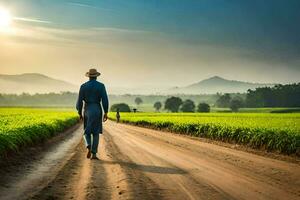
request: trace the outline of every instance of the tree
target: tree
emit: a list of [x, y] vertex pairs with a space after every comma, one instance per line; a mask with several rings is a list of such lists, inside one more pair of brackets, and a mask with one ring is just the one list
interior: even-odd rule
[[230, 106], [231, 98], [230, 94], [226, 93], [226, 94], [220, 96], [218, 100], [216, 101], [216, 105], [219, 107], [224, 108], [228, 108]]
[[155, 102], [153, 106], [156, 110], [157, 112], [161, 109], [162, 105], [162, 103], [158, 101], [159, 102]]
[[118, 108], [120, 112], [131, 112], [130, 107], [129, 108], [128, 104], [122, 103], [118, 103], [120, 104], [113, 104], [110, 109], [112, 112], [116, 112], [117, 110]]
[[243, 106], [243, 102], [242, 99], [235, 98], [237, 99], [233, 99], [230, 103], [230, 109], [234, 112], [238, 112], [239, 109]]
[[197, 108], [197, 112], [210, 112], [210, 105], [206, 103], [199, 103]]
[[248, 90], [246, 98], [246, 106], [249, 107], [299, 107], [300, 105], [300, 83], [294, 83], [296, 84], [292, 84], [282, 85], [280, 84], [273, 87], [267, 87], [257, 88], [254, 90]]
[[171, 97], [167, 99], [165, 103], [165, 109], [170, 111], [173, 112], [178, 112], [179, 108], [182, 103], [182, 99], [178, 97]]
[[136, 97], [135, 99], [135, 103], [138, 105], [142, 104], [143, 102], [143, 101], [140, 97]]
[[195, 110], [195, 105], [193, 101], [189, 99], [188, 99], [184, 101], [181, 106], [180, 110], [183, 112], [194, 112]]

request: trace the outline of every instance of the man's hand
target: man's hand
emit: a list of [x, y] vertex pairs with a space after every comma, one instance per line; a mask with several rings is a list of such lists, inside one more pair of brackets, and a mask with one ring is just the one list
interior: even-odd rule
[[108, 117], [107, 113], [105, 113], [103, 117], [103, 122], [107, 121]]
[[80, 120], [83, 120], [83, 117], [80, 113], [79, 116]]

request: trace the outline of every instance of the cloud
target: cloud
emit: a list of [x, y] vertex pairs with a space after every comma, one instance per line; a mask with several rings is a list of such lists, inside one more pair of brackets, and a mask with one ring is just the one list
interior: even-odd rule
[[153, 60], [158, 60], [166, 65], [168, 65], [170, 59], [175, 60], [185, 66], [185, 57], [189, 57], [189, 63], [193, 63], [195, 66], [199, 62], [199, 58], [208, 63], [217, 62], [230, 59], [238, 55], [238, 56], [247, 57], [254, 53], [243, 49], [238, 49], [209, 44], [202, 44], [192, 45], [188, 44], [183, 41], [177, 40], [164, 33], [132, 29], [127, 29], [112, 27], [92, 27], [84, 29], [77, 29], [79, 28], [69, 29], [57, 28], [42, 26], [31, 26], [27, 24], [21, 24], [14, 27], [13, 34], [7, 36], [17, 43], [26, 43], [32, 45], [43, 45], [61, 47], [76, 47], [85, 48], [87, 47], [92, 49], [103, 48], [113, 49], [113, 51], [129, 54], [133, 57], [137, 56], [136, 61], [142, 64], [144, 56], [145, 57], [153, 62]]
[[103, 10], [109, 10], [111, 9], [97, 7], [89, 4], [78, 3], [74, 2], [69, 2], [66, 4], [73, 6], [81, 7], [86, 8], [98, 9]]
[[18, 17], [14, 17], [13, 20], [20, 21], [28, 22], [39, 23], [47, 24], [51, 24], [54, 22], [37, 19], [31, 18]]
[[27, 71], [44, 73], [70, 81], [84, 80], [82, 76], [89, 66], [100, 66], [104, 81], [110, 85], [135, 86], [137, 82], [142, 85], [184, 85], [218, 74], [233, 79], [238, 76], [248, 81], [256, 81], [263, 80], [267, 82], [275, 82], [276, 79], [284, 81], [295, 80], [299, 77], [299, 70], [287, 70], [285, 66], [270, 64], [262, 60], [257, 60], [252, 51], [209, 44], [192, 44], [181, 41], [159, 32], [152, 32], [111, 27], [93, 27], [85, 29], [72, 29], [48, 27], [41, 24], [36, 25], [20, 23], [16, 25], [16, 32], [12, 35], [7, 35], [7, 40], [0, 38], [0, 61], [1, 66], [10, 66], [0, 69], [2, 73], [29, 72]]
[[[79, 47], [95, 49], [100, 48], [105, 48], [114, 49], [114, 51], [123, 52], [130, 49], [129, 53], [133, 55], [144, 54], [139, 56], [142, 58], [146, 55], [153, 60], [157, 60], [159, 56], [160, 61], [166, 65], [168, 64], [170, 59], [175, 60], [185, 66], [184, 60], [185, 56], [189, 57], [189, 63], [193, 63], [196, 66], [200, 59], [206, 63], [218, 63], [218, 65], [226, 60], [227, 61], [238, 59], [246, 62], [256, 60], [257, 62], [274, 64], [278, 63], [284, 63], [283, 61], [279, 62], [278, 58], [269, 57], [268, 55], [245, 48], [239, 48], [218, 44], [207, 43], [207, 42], [192, 44], [173, 38], [169, 35], [163, 33], [134, 29], [128, 29], [113, 27], [104, 27], [76, 28], [71, 29], [61, 28], [57, 28], [39, 25], [39, 26], [27, 24], [16, 24], [10, 34], [7, 34], [6, 37], [10, 37], [13, 42], [23, 43], [61, 47]], [[292, 58], [288, 63], [294, 66], [296, 66], [294, 61]], [[140, 63], [144, 62], [141, 58]], [[152, 56], [158, 54], [158, 56]]]
[[7, 34], [5, 36], [15, 40], [22, 43], [31, 43], [31, 44], [43, 42], [48, 44], [65, 45], [86, 45], [95, 46], [103, 44], [116, 45], [121, 45], [125, 43], [141, 43], [149, 41], [159, 37], [159, 33], [140, 30], [136, 30], [126, 29], [111, 27], [94, 27], [82, 29], [74, 28], [75, 29], [55, 28], [53, 27], [32, 25], [28, 24], [16, 23], [12, 28], [12, 30]]

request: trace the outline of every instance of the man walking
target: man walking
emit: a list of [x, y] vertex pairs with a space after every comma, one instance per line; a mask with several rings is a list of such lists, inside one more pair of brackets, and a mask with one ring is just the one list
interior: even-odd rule
[[[104, 123], [107, 119], [108, 107], [109, 107], [107, 93], [104, 84], [97, 81], [97, 77], [101, 74], [95, 69], [90, 69], [86, 74], [87, 77], [89, 77], [89, 81], [81, 85], [77, 102], [76, 108], [81, 119], [85, 120], [84, 121], [84, 139], [87, 150], [87, 158], [97, 159], [97, 152], [99, 141], [99, 135], [102, 134], [103, 129], [102, 126], [102, 119]], [[82, 116], [83, 101], [84, 103], [84, 112]], [[100, 107], [102, 102], [102, 108]], [[104, 110], [104, 115], [102, 114]]]

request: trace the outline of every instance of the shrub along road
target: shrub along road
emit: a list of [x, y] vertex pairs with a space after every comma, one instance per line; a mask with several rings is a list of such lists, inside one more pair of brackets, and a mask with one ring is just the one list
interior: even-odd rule
[[[78, 140], [78, 146], [73, 149], [70, 158], [66, 157], [66, 162], [62, 162], [61, 166], [58, 171], [52, 170], [47, 171], [46, 176], [41, 173], [38, 175], [46, 178], [33, 182], [28, 187], [36, 188], [36, 190], [27, 190], [20, 193], [15, 186], [18, 178], [22, 180], [21, 171], [14, 179], [14, 185], [7, 178], [6, 187], [0, 187], [0, 196], [19, 193], [19, 197], [37, 199], [171, 199], [300, 199], [300, 162], [293, 162], [283, 161], [209, 143], [187, 137], [149, 129], [122, 124], [109, 121], [105, 125], [105, 132], [101, 140], [99, 149], [100, 153], [100, 160], [86, 160], [85, 155], [85, 150], [82, 143]], [[80, 131], [75, 131], [77, 136]]]

